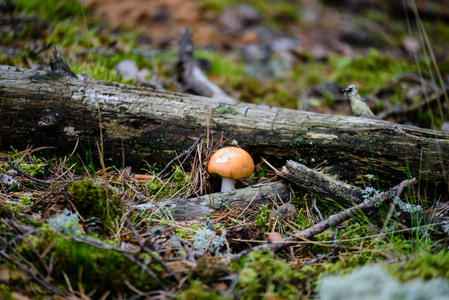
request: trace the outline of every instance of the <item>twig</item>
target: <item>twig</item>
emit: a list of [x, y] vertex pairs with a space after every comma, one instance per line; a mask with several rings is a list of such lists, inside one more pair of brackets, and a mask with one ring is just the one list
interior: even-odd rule
[[167, 288], [159, 279], [154, 272], [147, 267], [146, 264], [145, 264], [141, 262], [133, 256], [128, 254], [124, 254], [123, 252], [124, 257], [131, 261], [132, 262], [138, 265], [150, 275], [163, 289], [167, 289]]
[[190, 251], [192, 250], [188, 247], [189, 245], [187, 244], [189, 243], [184, 240], [175, 235], [171, 237], [172, 241], [173, 242], [178, 244], [183, 248], [186, 253], [186, 259], [189, 261], [196, 263], [196, 257], [200, 257], [204, 254], [203, 251]]
[[312, 208], [315, 209], [319, 216], [321, 222], [322, 221], [324, 220], [320, 211], [316, 205], [316, 198], [315, 196], [313, 200], [313, 204]]
[[[293, 234], [299, 237], [307, 238], [309, 239], [333, 226], [335, 226], [347, 220], [361, 211], [365, 211], [383, 202], [392, 200], [396, 197], [398, 197], [405, 187], [412, 183], [417, 183], [418, 181], [414, 179], [401, 181], [401, 183], [388, 191], [367, 200], [359, 204], [345, 210], [337, 214], [331, 216], [327, 219], [314, 225], [304, 230], [293, 232]], [[270, 250], [274, 252], [278, 251], [292, 244], [299, 239], [296, 238], [288, 237], [278, 242], [256, 246], [245, 250], [239, 253], [229, 256], [229, 260], [235, 260], [245, 256], [251, 252], [259, 250]]]
[[38, 276], [24, 266], [19, 262], [7, 254], [5, 250], [0, 250], [0, 256], [4, 257], [6, 259], [10, 262], [14, 264], [21, 269], [26, 273], [35, 281], [42, 286], [53, 293], [62, 297], [65, 299], [69, 299], [69, 295], [66, 293], [60, 290], [46, 281], [43, 280], [37, 277]]
[[161, 177], [171, 165], [182, 157], [191, 153], [201, 140], [203, 137], [204, 133], [201, 133], [201, 135], [199, 137], [192, 146], [188, 149], [184, 151], [176, 157], [171, 160], [166, 166], [157, 176], [158, 178], [162, 178]]
[[149, 251], [145, 248], [151, 244], [151, 237], [147, 238], [147, 239], [143, 244], [142, 242], [135, 227], [129, 219], [126, 219], [126, 222], [130, 228], [134, 235], [138, 244], [139, 244], [140, 248], [134, 255], [135, 258], [138, 259], [138, 256], [143, 252], [147, 253], [151, 258], [151, 259], [155, 261], [163, 267], [163, 269], [171, 275], [179, 282], [179, 278], [166, 266], [164, 262], [153, 254], [152, 251]]
[[45, 180], [45, 181], [37, 179], [31, 176], [22, 170], [17, 166], [15, 164], [11, 159], [9, 155], [7, 157], [7, 161], [10, 166], [20, 174], [25, 177], [29, 179], [33, 182], [39, 185], [43, 185], [57, 183], [68, 183], [68, 181], [63, 181]]
[[176, 297], [177, 296], [169, 292], [162, 290], [156, 290], [154, 291], [144, 292], [142, 293], [126, 299], [130, 300], [134, 300], [138, 299], [142, 297], [150, 296], [154, 296], [159, 295], [164, 297], [157, 297], [153, 299], [165, 299], [165, 297], [175, 299]]

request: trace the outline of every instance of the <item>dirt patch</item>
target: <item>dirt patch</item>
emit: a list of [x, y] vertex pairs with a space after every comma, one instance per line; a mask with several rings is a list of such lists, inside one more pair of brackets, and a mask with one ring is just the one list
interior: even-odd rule
[[196, 1], [184, 0], [134, 0], [130, 1], [114, 0], [81, 0], [84, 4], [93, 9], [94, 13], [107, 21], [112, 28], [116, 28], [125, 27], [137, 29], [148, 33], [156, 44], [162, 44], [171, 42], [180, 35], [182, 27], [190, 27], [195, 33], [194, 38], [196, 43], [204, 45], [209, 43], [218, 44], [223, 44], [223, 36], [220, 35], [216, 27], [207, 21], [202, 14], [202, 5]]

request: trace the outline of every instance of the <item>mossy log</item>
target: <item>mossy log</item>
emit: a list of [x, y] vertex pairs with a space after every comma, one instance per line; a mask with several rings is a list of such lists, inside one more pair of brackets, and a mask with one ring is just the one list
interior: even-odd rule
[[51, 146], [70, 153], [77, 144], [79, 150], [91, 149], [96, 152], [95, 143], [100, 141], [100, 127], [102, 131], [105, 160], [116, 164], [136, 165], [140, 160], [165, 162], [175, 157], [175, 153], [187, 149], [203, 133], [208, 132], [216, 141], [222, 135], [235, 140], [257, 160], [259, 156], [270, 157], [270, 163], [280, 166], [288, 159], [298, 160], [309, 167], [320, 165], [331, 168], [341, 179], [350, 180], [362, 177], [365, 182], [374, 177], [387, 187], [408, 176], [445, 186], [448, 182], [449, 160], [449, 133], [390, 123], [382, 120], [329, 115], [243, 103], [233, 103], [222, 100], [177, 93], [163, 92], [147, 88], [95, 80], [86, 76], [39, 71], [8, 66], [0, 66], [0, 126], [1, 150], [9, 150], [11, 145], [21, 150], [29, 145], [36, 147]]

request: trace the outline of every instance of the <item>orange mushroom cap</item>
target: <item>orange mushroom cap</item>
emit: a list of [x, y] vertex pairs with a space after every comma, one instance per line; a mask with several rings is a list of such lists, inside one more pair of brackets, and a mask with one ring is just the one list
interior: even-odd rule
[[208, 169], [209, 174], [217, 174], [225, 178], [230, 178], [236, 180], [250, 176], [254, 171], [254, 164], [253, 160], [249, 154], [245, 150], [235, 147], [226, 147], [218, 150], [211, 158], [209, 162]]

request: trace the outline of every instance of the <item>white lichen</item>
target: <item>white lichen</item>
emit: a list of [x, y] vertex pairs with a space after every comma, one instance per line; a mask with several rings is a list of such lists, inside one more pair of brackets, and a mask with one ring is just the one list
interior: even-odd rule
[[397, 203], [398, 206], [402, 211], [412, 213], [410, 214], [422, 213], [424, 212], [421, 206], [422, 205], [416, 205], [405, 202], [401, 201], [403, 200], [398, 200]]
[[366, 201], [374, 197], [379, 195], [380, 193], [380, 191], [375, 189], [372, 187], [366, 187], [364, 191], [362, 191], [362, 196], [363, 194], [364, 201]]
[[398, 299], [417, 300], [428, 299], [439, 300], [448, 299], [449, 291], [449, 282], [442, 278], [435, 278], [428, 281], [420, 280], [414, 280], [401, 282], [390, 274], [383, 266], [372, 265], [357, 269], [347, 276], [335, 275], [329, 275], [324, 277], [319, 284], [319, 300], [337, 300], [341, 299], [348, 300], [379, 300], [388, 299], [393, 300]]
[[444, 232], [449, 234], [449, 223], [448, 221], [444, 221], [441, 223], [443, 223], [442, 227], [444, 231]]
[[81, 225], [77, 222], [79, 221], [77, 214], [71, 212], [66, 208], [59, 214], [52, 218], [48, 221], [48, 225], [55, 231], [60, 232], [64, 234], [79, 235], [83, 234], [82, 233]]
[[219, 251], [226, 243], [225, 235], [225, 231], [222, 232], [221, 236], [218, 237], [214, 231], [207, 228], [203, 228], [196, 231], [196, 233], [193, 237], [194, 241], [193, 246], [196, 250], [203, 250], [208, 247], [209, 252], [214, 255], [218, 256], [223, 254]]

